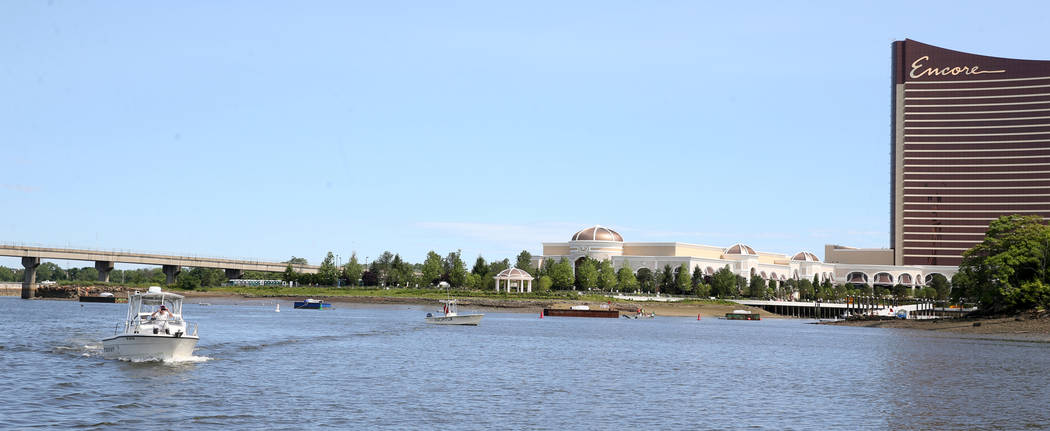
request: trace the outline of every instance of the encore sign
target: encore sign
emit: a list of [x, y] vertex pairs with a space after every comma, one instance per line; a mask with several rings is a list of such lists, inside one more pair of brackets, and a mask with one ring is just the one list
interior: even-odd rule
[[990, 73], [1004, 73], [1006, 70], [980, 70], [978, 66], [949, 66], [941, 68], [927, 67], [925, 63], [929, 61], [930, 56], [922, 56], [915, 60], [911, 65], [911, 70], [909, 76], [912, 78], [919, 78], [925, 76], [932, 76], [941, 75], [946, 76], [950, 75], [954, 76], [961, 75], [974, 75]]

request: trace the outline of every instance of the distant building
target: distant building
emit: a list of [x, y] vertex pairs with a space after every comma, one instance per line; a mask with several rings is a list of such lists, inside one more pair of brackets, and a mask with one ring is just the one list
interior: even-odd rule
[[828, 280], [836, 284], [849, 283], [890, 286], [898, 283], [913, 287], [925, 285], [933, 274], [941, 274], [950, 280], [957, 271], [957, 267], [928, 265], [893, 265], [893, 251], [889, 249], [857, 249], [835, 245], [825, 246], [826, 261], [822, 262], [815, 254], [802, 250], [792, 255], [757, 251], [748, 245], [739, 243], [724, 247], [675, 242], [626, 242], [618, 232], [602, 226], [592, 226], [576, 232], [568, 242], [543, 242], [543, 255], [534, 257], [531, 264], [538, 267], [546, 259], [559, 260], [563, 258], [576, 265], [585, 257], [600, 260], [609, 260], [616, 270], [626, 265], [635, 275], [642, 267], [654, 271], [662, 270], [666, 264], [676, 269], [684, 263], [692, 273], [698, 267], [708, 277], [721, 268], [728, 266], [733, 273], [746, 277], [757, 275], [767, 280], [785, 281], [817, 278], [821, 281]]

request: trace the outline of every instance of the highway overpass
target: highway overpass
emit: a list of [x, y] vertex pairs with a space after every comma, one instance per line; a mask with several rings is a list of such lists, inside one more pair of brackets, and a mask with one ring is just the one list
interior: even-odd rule
[[[182, 267], [198, 267], [224, 269], [228, 278], [240, 278], [244, 271], [282, 272], [287, 268], [288, 263], [190, 256], [152, 254], [127, 251], [111, 251], [30, 246], [11, 244], [0, 244], [0, 256], [20, 257], [25, 270], [25, 277], [22, 288], [22, 298], [32, 298], [36, 289], [36, 269], [42, 259], [93, 261], [98, 272], [98, 281], [109, 282], [109, 273], [117, 262], [122, 263], [152, 265], [161, 266], [169, 284], [174, 283]], [[294, 270], [301, 273], [317, 273], [319, 267], [311, 265], [293, 265]]]

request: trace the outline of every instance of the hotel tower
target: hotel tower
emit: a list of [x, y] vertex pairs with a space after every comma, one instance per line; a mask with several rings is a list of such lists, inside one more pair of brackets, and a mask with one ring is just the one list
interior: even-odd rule
[[1033, 214], [1050, 219], [1050, 61], [1019, 60], [984, 56], [949, 50], [909, 40], [893, 42], [891, 242], [895, 265], [959, 265], [963, 252], [981, 241], [990, 222], [1000, 216], [1014, 213]]

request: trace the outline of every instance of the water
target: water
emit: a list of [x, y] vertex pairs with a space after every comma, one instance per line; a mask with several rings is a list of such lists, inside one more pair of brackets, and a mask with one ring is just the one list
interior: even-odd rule
[[488, 312], [479, 328], [423, 325], [424, 307], [338, 305], [335, 311], [294, 310], [284, 302], [280, 314], [264, 303], [185, 305], [185, 318], [200, 323], [198, 361], [177, 363], [133, 363], [101, 359], [100, 341], [124, 315], [125, 305], [23, 300], [3, 296], [0, 301], [0, 428], [155, 429], [298, 429], [324, 427], [352, 429], [599, 429], [644, 427], [650, 429], [1020, 429], [1050, 427], [1050, 344], [937, 336], [927, 332], [810, 325], [797, 320], [732, 321], [659, 317], [654, 320], [559, 318]]

